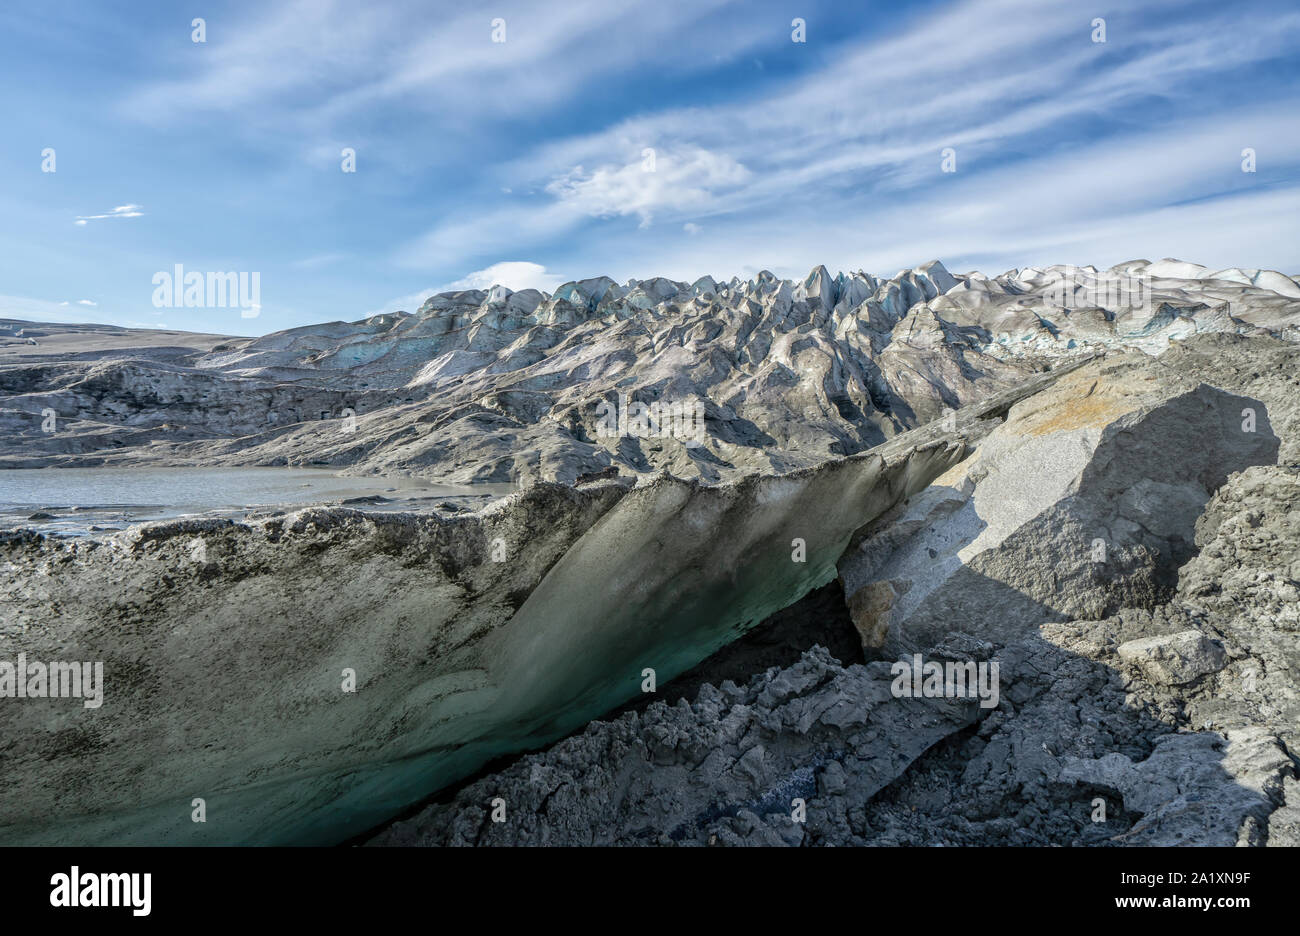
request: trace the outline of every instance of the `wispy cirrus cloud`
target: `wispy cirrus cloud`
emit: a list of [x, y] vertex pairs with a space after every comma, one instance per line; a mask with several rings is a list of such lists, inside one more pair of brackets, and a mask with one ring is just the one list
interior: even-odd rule
[[94, 220], [134, 218], [144, 216], [140, 206], [133, 204], [114, 207], [107, 213], [85, 216], [78, 216], [73, 223], [79, 226], [84, 226]]
[[417, 0], [360, 6], [341, 0], [299, 0], [265, 9], [231, 29], [201, 57], [176, 54], [179, 76], [137, 87], [121, 104], [122, 116], [135, 121], [169, 122], [208, 112], [241, 112], [250, 124], [318, 131], [354, 124], [356, 115], [394, 102], [423, 113], [478, 120], [536, 113], [538, 108], [558, 106], [601, 74], [621, 71], [637, 60], [654, 60], [659, 70], [690, 72], [746, 55], [746, 50], [771, 38], [768, 25], [751, 17], [736, 20], [724, 46], [695, 25], [720, 10], [737, 7], [737, 0], [694, 0], [689, 5], [665, 6], [662, 0], [576, 0], [547, 4], [512, 0], [449, 15]]
[[[558, 237], [605, 228], [598, 237], [579, 239], [597, 256], [618, 244], [626, 257], [662, 256], [678, 248], [610, 223], [622, 217], [677, 223], [692, 241], [682, 254], [730, 256], [730, 269], [751, 263], [739, 245], [766, 257], [802, 254], [801, 243], [820, 240], [814, 220], [859, 216], [868, 226], [834, 241], [836, 255], [849, 246], [868, 265], [881, 217], [892, 218], [894, 239], [930, 240], [924, 206], [941, 212], [968, 254], [1007, 223], [1042, 232], [1040, 224], [1025, 224], [1023, 212], [1053, 205], [1057, 221], [1162, 211], [1183, 199], [1236, 193], [1245, 180], [1237, 165], [1246, 146], [1269, 152], [1273, 168], [1300, 168], [1300, 139], [1277, 119], [1295, 107], [1282, 86], [1260, 88], [1247, 108], [1217, 87], [1243, 69], [1284, 56], [1300, 38], [1300, 14], [1280, 10], [1264, 31], [1232, 12], [1178, 2], [1154, 3], [1135, 15], [1113, 15], [1106, 44], [1091, 41], [1091, 20], [1072, 7], [1017, 0], [955, 3], [916, 20], [908, 31], [845, 47], [807, 75], [708, 107], [673, 108], [635, 116], [584, 134], [548, 140], [497, 169], [508, 187], [535, 195], [505, 208], [442, 222], [395, 253], [403, 266], [479, 256], [482, 247], [536, 249]], [[648, 148], [660, 153], [702, 154], [714, 171], [676, 172], [670, 156], [662, 174], [638, 172], [639, 154]], [[958, 172], [941, 172], [941, 152], [954, 151]], [[792, 244], [788, 225], [797, 219], [801, 236]], [[639, 266], [637, 276], [662, 271]], [[1260, 246], [1277, 239], [1259, 233]]]

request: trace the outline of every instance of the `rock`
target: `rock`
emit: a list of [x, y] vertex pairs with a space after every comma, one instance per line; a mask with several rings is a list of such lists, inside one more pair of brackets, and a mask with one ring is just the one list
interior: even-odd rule
[[1269, 816], [1267, 845], [1271, 847], [1300, 847], [1300, 782], [1293, 777], [1286, 777], [1283, 782], [1283, 787], [1285, 804]]
[[[848, 826], [847, 811], [887, 785], [930, 745], [974, 722], [978, 709], [974, 700], [894, 698], [889, 689], [893, 678], [885, 664], [842, 666], [817, 646], [792, 667], [768, 670], [734, 693], [704, 685], [693, 704], [659, 702], [610, 722], [598, 721], [544, 753], [525, 756], [507, 770], [471, 784], [448, 803], [431, 806], [409, 820], [396, 823], [369, 843], [373, 845], [630, 845], [653, 842], [662, 834], [675, 844], [792, 845], [839, 836]], [[506, 823], [483, 822], [486, 805], [499, 798], [507, 804]], [[806, 818], [793, 819], [801, 799], [806, 805]]]
[[1263, 843], [1245, 837], [1254, 826], [1248, 819], [1265, 823], [1281, 798], [1283, 780], [1293, 774], [1294, 767], [1275, 737], [1258, 727], [1228, 733], [1226, 737], [1215, 733], [1174, 733], [1159, 739], [1150, 757], [1136, 763], [1118, 752], [1090, 762], [1067, 757], [1061, 772], [1061, 781], [1112, 788], [1122, 795], [1126, 807], [1142, 812], [1144, 818], [1122, 837], [1125, 844], [1152, 846], [1227, 846]]
[[1300, 690], [1295, 677], [1300, 671], [1300, 603], [1295, 598], [1300, 582], [1300, 467], [1260, 466], [1235, 474], [1213, 497], [1196, 526], [1197, 555], [1179, 571], [1177, 605], [1185, 619], [1225, 644], [1232, 663], [1208, 681], [1207, 692], [1188, 700], [1188, 718], [1193, 724], [1229, 728], [1268, 724], [1292, 751], [1300, 749]]
[[1194, 681], [1202, 676], [1219, 671], [1226, 665], [1227, 656], [1222, 644], [1207, 637], [1199, 631], [1189, 630], [1170, 635], [1151, 637], [1129, 641], [1120, 645], [1117, 650], [1120, 659], [1143, 670], [1151, 680], [1166, 685], [1179, 685]]
[[1267, 408], [1272, 429], [1282, 442], [1277, 461], [1285, 465], [1300, 465], [1300, 344], [1268, 337], [1250, 337], [1229, 333], [1206, 333], [1176, 343], [1160, 356], [1162, 362], [1184, 376], [1230, 392], [1260, 400]]
[[[1006, 420], [987, 434], [972, 457], [937, 479], [933, 486], [875, 521], [838, 563], [839, 574], [866, 647], [887, 656], [935, 644], [954, 628], [997, 642], [1012, 640], [1043, 622], [1107, 616], [1125, 605], [1150, 607], [1171, 597], [1178, 567], [1193, 553], [1194, 523], [1213, 492], [1236, 470], [1275, 460], [1278, 447], [1262, 403], [1179, 378], [1132, 354], [1086, 365], [1009, 410]], [[1241, 412], [1255, 410], [1255, 422], [1244, 432]]]
[[579, 475], [574, 482], [575, 486], [603, 480], [611, 480], [618, 477], [618, 467], [612, 465], [598, 471], [588, 472]]
[[888, 636], [891, 614], [900, 595], [899, 587], [906, 589], [907, 583], [887, 580], [867, 582], [846, 598], [852, 620], [860, 636], [864, 647], [873, 649], [881, 647]]

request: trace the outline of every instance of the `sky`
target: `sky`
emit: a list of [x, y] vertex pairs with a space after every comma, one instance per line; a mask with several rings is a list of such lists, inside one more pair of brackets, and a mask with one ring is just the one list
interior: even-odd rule
[[[816, 266], [886, 275], [938, 258], [953, 272], [1178, 257], [1208, 266], [1300, 270], [1300, 8], [1293, 1], [1095, 3], [1090, 0], [923, 0], [907, 3], [691, 0], [404, 2], [43, 1], [0, 5], [0, 317], [249, 335], [402, 309], [413, 312], [433, 292], [493, 285], [547, 290], [585, 276], [745, 279], [762, 270], [799, 278]], [[205, 295], [191, 308], [159, 284], [180, 265], [185, 274], [245, 273], [244, 302]]]

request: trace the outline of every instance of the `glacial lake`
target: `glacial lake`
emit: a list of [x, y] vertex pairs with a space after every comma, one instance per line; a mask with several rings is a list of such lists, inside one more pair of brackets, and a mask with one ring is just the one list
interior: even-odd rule
[[[445, 485], [404, 477], [353, 477], [336, 475], [331, 469], [285, 468], [102, 467], [94, 468], [0, 469], [0, 513], [7, 528], [17, 525], [72, 533], [85, 532], [94, 524], [113, 526], [183, 516], [332, 503], [359, 497], [375, 497], [395, 501], [500, 496], [515, 489], [509, 484]], [[47, 513], [53, 516], [26, 522], [34, 513]]]

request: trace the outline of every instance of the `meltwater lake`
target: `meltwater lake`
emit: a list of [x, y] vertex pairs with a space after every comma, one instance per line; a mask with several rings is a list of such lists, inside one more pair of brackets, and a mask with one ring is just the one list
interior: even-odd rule
[[229, 514], [247, 510], [302, 507], [318, 504], [337, 503], [355, 498], [373, 498], [374, 502], [498, 496], [514, 489], [510, 485], [494, 484], [463, 486], [437, 484], [407, 477], [353, 477], [336, 475], [331, 469], [287, 468], [102, 467], [94, 468], [0, 469], [0, 517], [5, 527], [26, 526], [53, 532], [84, 533], [96, 527], [111, 528], [133, 523], [203, 514]]

